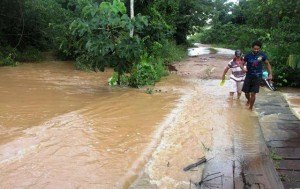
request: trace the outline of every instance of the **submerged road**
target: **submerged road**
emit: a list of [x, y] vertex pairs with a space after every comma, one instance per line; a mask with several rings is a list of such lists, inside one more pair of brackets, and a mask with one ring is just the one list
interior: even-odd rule
[[[146, 189], [169, 188], [273, 188], [283, 188], [280, 179], [285, 179], [284, 186], [298, 186], [297, 166], [299, 147], [297, 142], [299, 138], [299, 119], [293, 117], [280, 93], [264, 92], [258, 97], [256, 113], [246, 110], [244, 96], [239, 100], [228, 100], [228, 88], [219, 86], [221, 73], [233, 55], [233, 51], [221, 48], [217, 54], [206, 54], [210, 51], [205, 47], [191, 50], [196, 55], [174, 64], [178, 71], [164, 78], [152, 88], [153, 94], [146, 94], [144, 89], [114, 88], [107, 86], [107, 79], [112, 73], [111, 69], [101, 73], [88, 73], [74, 70], [72, 62], [51, 61], [40, 64], [24, 64], [14, 68], [4, 67], [0, 69], [0, 188], [113, 188], [141, 188]], [[188, 170], [184, 168], [199, 161], [202, 157], [208, 160]], [[276, 157], [279, 161], [272, 161]], [[271, 150], [275, 148], [276, 153]]]
[[[206, 47], [190, 50], [189, 53], [195, 53], [195, 56], [191, 57], [184, 61], [176, 63], [177, 75], [181, 76], [190, 87], [187, 93], [190, 94], [190, 100], [186, 103], [182, 113], [177, 116], [178, 120], [172, 123], [173, 130], [185, 128], [187, 131], [183, 132], [181, 138], [171, 140], [169, 136], [172, 134], [172, 129], [167, 129], [165, 132], [167, 136], [163, 135], [161, 143], [150, 160], [143, 169], [139, 177], [130, 188], [222, 188], [226, 189], [235, 188], [268, 188], [281, 189], [283, 186], [279, 176], [276, 171], [274, 162], [272, 161], [270, 152], [266, 144], [257, 113], [249, 111], [245, 105], [246, 100], [243, 96], [240, 100], [228, 100], [229, 92], [227, 86], [219, 87], [220, 78], [224, 68], [232, 57], [233, 52], [228, 50], [218, 54], [205, 54], [207, 51]], [[208, 161], [186, 172], [181, 170], [188, 165], [197, 162], [203, 156]], [[191, 140], [185, 139], [191, 145], [187, 147], [201, 152], [196, 159], [194, 153], [182, 147], [182, 138], [188, 138]], [[190, 162], [181, 161], [176, 157], [183, 157], [190, 156]], [[182, 177], [175, 176], [177, 172], [181, 172]], [[174, 147], [178, 150], [173, 151]], [[173, 142], [164, 142], [169, 140]], [[174, 145], [165, 145], [166, 143]]]

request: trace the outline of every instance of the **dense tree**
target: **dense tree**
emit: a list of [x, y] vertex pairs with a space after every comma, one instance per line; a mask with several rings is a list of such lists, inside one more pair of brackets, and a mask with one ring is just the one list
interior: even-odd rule
[[[114, 67], [118, 73], [130, 72], [136, 71], [140, 62], [147, 67], [146, 62], [152, 63], [153, 69], [163, 70], [162, 64], [173, 60], [182, 57], [176, 47], [175, 40], [177, 44], [186, 44], [186, 39], [187, 35], [193, 33], [198, 27], [204, 25], [211, 11], [211, 0], [193, 0], [189, 1], [179, 0], [153, 1], [155, 0], [138, 0], [134, 1], [135, 18], [130, 19], [130, 3], [134, 0], [21, 0], [4, 0], [0, 2], [0, 42], [1, 46], [0, 53], [0, 65], [8, 65], [15, 57], [19, 60], [27, 60], [23, 58], [20, 58], [19, 54], [26, 54], [29, 49], [36, 49], [41, 51], [50, 50], [59, 50], [62, 55], [69, 58], [76, 59], [76, 67], [82, 69], [97, 69], [102, 70], [107, 66]], [[134, 35], [129, 35], [129, 30], [134, 31]], [[38, 54], [35, 50], [30, 54]]]
[[[298, 58], [288, 58], [291, 57], [299, 57], [300, 41], [300, 16], [299, 12], [300, 8], [300, 1], [294, 0], [240, 0], [238, 4], [229, 6], [229, 7], [224, 3], [219, 3], [223, 0], [215, 0], [215, 11], [212, 15], [211, 29], [205, 31], [202, 36], [202, 42], [211, 43], [219, 43], [236, 48], [241, 48], [245, 50], [249, 50], [250, 45], [253, 40], [261, 40], [264, 44], [264, 50], [267, 51], [274, 69], [277, 83], [281, 85], [300, 85], [300, 79], [298, 75], [299, 70], [295, 70], [286, 66], [287, 60], [291, 66], [292, 65], [300, 64], [300, 62], [294, 62], [300, 59]], [[225, 12], [219, 11], [224, 8]]]

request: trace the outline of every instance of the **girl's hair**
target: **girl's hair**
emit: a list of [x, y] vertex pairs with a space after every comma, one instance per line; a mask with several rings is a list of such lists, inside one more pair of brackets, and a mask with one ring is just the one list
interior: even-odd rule
[[242, 55], [242, 51], [238, 49], [235, 51], [235, 56], [237, 57], [241, 57]]

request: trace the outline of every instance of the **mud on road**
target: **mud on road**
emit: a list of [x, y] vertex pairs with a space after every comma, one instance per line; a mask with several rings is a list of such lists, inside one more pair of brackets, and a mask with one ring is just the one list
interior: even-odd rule
[[[226, 189], [235, 188], [283, 188], [283, 187], [272, 162], [261, 131], [258, 121], [258, 115], [254, 112], [250, 112], [245, 105], [245, 98], [230, 100], [227, 99], [229, 92], [226, 86], [220, 88], [219, 84], [222, 73], [225, 67], [233, 55], [211, 54], [192, 57], [190, 57], [183, 61], [174, 64], [177, 70], [165, 80], [170, 80], [179, 77], [186, 83], [176, 88], [181, 88], [181, 92], [186, 97], [181, 109], [176, 118], [164, 132], [162, 136], [161, 142], [154, 152], [151, 158], [130, 188], [222, 188]], [[183, 168], [198, 161], [203, 157], [208, 161], [185, 172]], [[159, 83], [155, 88], [160, 90], [161, 85]]]

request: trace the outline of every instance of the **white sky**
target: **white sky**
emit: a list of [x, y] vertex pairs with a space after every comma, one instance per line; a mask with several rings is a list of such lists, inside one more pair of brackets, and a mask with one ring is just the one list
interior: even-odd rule
[[237, 0], [226, 0], [229, 2], [237, 3], [239, 1]]

